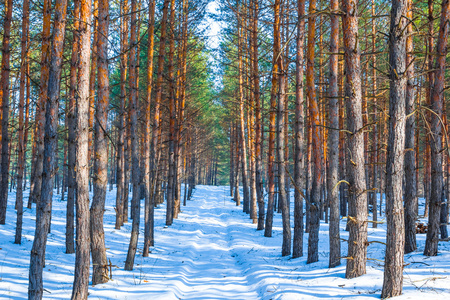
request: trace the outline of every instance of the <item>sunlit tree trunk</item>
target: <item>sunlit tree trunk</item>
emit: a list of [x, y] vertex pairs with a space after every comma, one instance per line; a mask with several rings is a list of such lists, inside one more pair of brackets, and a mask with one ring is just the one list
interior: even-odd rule
[[[42, 45], [41, 52], [41, 61], [40, 84], [39, 97], [36, 106], [36, 118], [35, 116], [36, 128], [35, 143], [36, 151], [33, 164], [34, 166], [34, 173], [32, 176], [33, 180], [31, 184], [31, 188], [29, 196], [32, 200], [28, 203], [35, 203], [40, 200], [42, 177], [44, 142], [45, 107], [47, 96], [50, 58], [51, 10], [51, 0], [44, 0], [43, 15]], [[31, 209], [31, 204], [29, 206]]]
[[296, 79], [295, 102], [295, 133], [294, 170], [294, 180], [295, 186], [294, 199], [294, 226], [293, 249], [292, 257], [295, 258], [303, 256], [303, 232], [304, 228], [303, 223], [303, 195], [301, 195], [298, 189], [303, 191], [304, 185], [304, 118], [305, 120], [304, 111], [303, 79], [304, 75], [304, 43], [305, 21], [303, 18], [305, 14], [305, 0], [298, 0], [297, 3], [298, 22], [297, 29], [297, 42], [296, 65]]
[[28, 295], [29, 299], [42, 299], [43, 295], [43, 280], [42, 276], [45, 259], [45, 253], [47, 240], [47, 236], [50, 226], [54, 178], [56, 171], [56, 167], [55, 160], [57, 155], [56, 151], [57, 147], [57, 133], [59, 117], [58, 114], [59, 110], [60, 94], [61, 67], [63, 59], [63, 49], [65, 32], [67, 1], [63, 0], [55, 4], [54, 22], [51, 51], [51, 59], [49, 71], [48, 90], [46, 102], [45, 127], [45, 144], [41, 200], [38, 201], [38, 206], [36, 216], [36, 226], [35, 235], [31, 251], [29, 277]]
[[[377, 55], [375, 54], [376, 48], [376, 32], [375, 17], [372, 20], [372, 52], [374, 53], [372, 56], [372, 92], [374, 112], [373, 111], [374, 120], [377, 120], [376, 124], [373, 125], [372, 158], [373, 171], [372, 178], [373, 197], [372, 202], [372, 214], [373, 220], [372, 227], [377, 229], [377, 222], [378, 212], [377, 208], [378, 204], [377, 202], [378, 188], [378, 173], [379, 149], [378, 139], [380, 124], [381, 120], [377, 117], [379, 113], [377, 97], [377, 72], [376, 68], [377, 64]], [[375, 0], [372, 0], [372, 16], [375, 16]], [[381, 212], [381, 206], [380, 209]]]
[[[431, 108], [432, 99], [432, 88], [434, 81], [435, 75], [433, 63], [434, 55], [433, 53], [434, 49], [434, 6], [434, 0], [428, 0], [428, 36], [427, 55], [427, 59], [428, 85], [426, 103]], [[426, 200], [424, 212], [424, 217], [428, 217], [430, 197], [431, 191], [430, 192], [431, 185], [430, 187], [431, 181], [430, 182], [431, 174], [431, 143], [430, 139], [432, 139], [429, 130], [426, 131], [425, 150], [424, 156], [425, 164], [424, 162], [425, 167], [423, 179], [424, 189], [424, 196]], [[426, 121], [429, 125], [431, 122], [431, 112], [425, 112]]]
[[360, 52], [358, 42], [358, 21], [357, 0], [342, 0], [343, 15], [342, 20], [343, 25], [344, 47], [344, 51], [346, 75], [346, 94], [347, 118], [348, 142], [348, 149], [349, 161], [347, 165], [348, 178], [349, 186], [348, 190], [349, 194], [349, 220], [348, 224], [349, 228], [348, 251], [346, 273], [346, 278], [352, 278], [360, 276], [366, 273], [367, 239], [367, 200], [364, 161], [364, 143], [362, 113], [361, 73], [360, 64]]
[[75, 253], [74, 236], [74, 210], [76, 194], [76, 177], [75, 179], [76, 167], [76, 108], [77, 86], [77, 73], [79, 65], [79, 31], [80, 0], [75, 0], [73, 14], [74, 20], [72, 33], [73, 37], [72, 46], [72, 51], [70, 68], [69, 89], [69, 100], [66, 119], [68, 130], [68, 186], [66, 220], [66, 254]]
[[[98, 26], [98, 4], [99, 0], [91, 0], [93, 8], [92, 15], [92, 29], [93, 33], [92, 48], [90, 68], [89, 85], [89, 98], [90, 102], [89, 107], [89, 141], [88, 139], [89, 147], [89, 152], [88, 156], [90, 161], [91, 166], [93, 158], [92, 155], [92, 146], [94, 127], [95, 103], [95, 99], [96, 75], [98, 58], [97, 54]], [[90, 177], [90, 191], [92, 182]], [[90, 169], [90, 174], [92, 174], [93, 169]]]
[[130, 129], [131, 157], [131, 164], [132, 198], [131, 205], [133, 222], [129, 246], [124, 269], [127, 270], [133, 270], [135, 256], [137, 249], [137, 245], [139, 233], [140, 217], [140, 201], [139, 192], [140, 182], [138, 149], [137, 124], [137, 75], [137, 21], [137, 0], [131, 0], [131, 5], [130, 48], [129, 59], [130, 63], [129, 67], [130, 71], [129, 74], [130, 102], [129, 113]]
[[17, 218], [15, 240], [14, 244], [21, 244], [23, 209], [23, 182], [25, 162], [25, 151], [26, 145], [24, 135], [24, 118], [25, 92], [27, 82], [26, 77], [28, 58], [28, 48], [29, 18], [29, 0], [23, 0], [22, 17], [22, 25], [21, 48], [20, 84], [19, 93], [19, 117], [18, 140], [18, 164], [17, 179], [16, 200]]
[[121, 21], [120, 36], [121, 34], [121, 45], [120, 49], [122, 54], [120, 58], [120, 86], [119, 121], [117, 151], [117, 182], [116, 205], [115, 209], [116, 215], [115, 229], [119, 229], [123, 225], [124, 203], [125, 177], [125, 134], [126, 136], [125, 129], [126, 115], [125, 111], [126, 93], [127, 64], [128, 52], [128, 22], [129, 18], [128, 11], [128, 1], [124, 0], [121, 4], [121, 14], [123, 14]]
[[277, 61], [280, 50], [280, 17], [279, 12], [280, 6], [280, 2], [276, 1], [274, 6], [273, 39], [273, 51], [271, 87], [270, 103], [269, 124], [268, 156], [268, 203], [264, 237], [272, 237], [272, 229], [274, 212], [275, 184], [275, 144], [276, 122], [277, 102], [278, 80], [278, 66]]
[[149, 247], [153, 245], [154, 215], [154, 198], [151, 194], [150, 170], [151, 140], [151, 100], [153, 77], [153, 67], [154, 45], [154, 34], [155, 12], [155, 1], [151, 0], [149, 6], [149, 30], [147, 60], [147, 81], [145, 117], [145, 135], [144, 154], [145, 172], [144, 176], [145, 196], [145, 219], [144, 242], [143, 256], [147, 257], [149, 253]]
[[[244, 25], [243, 23], [242, 16], [238, 14], [237, 16], [238, 20], [238, 29], [237, 27], [238, 35], [238, 72], [239, 106], [239, 110], [240, 114], [239, 117], [240, 121], [239, 130], [240, 128], [241, 155], [243, 191], [243, 212], [249, 213], [250, 207], [249, 203], [250, 199], [249, 190], [248, 176], [247, 159], [247, 146], [245, 134], [245, 126], [244, 103], [244, 79], [243, 52], [243, 46], [244, 46], [242, 34]], [[240, 13], [245, 13], [245, 8], [244, 10]]]
[[71, 299], [87, 299], [88, 295], [90, 255], [90, 233], [89, 226], [90, 222], [89, 203], [89, 159], [88, 155], [89, 121], [89, 75], [91, 36], [90, 24], [91, 16], [91, 0], [81, 0], [80, 9], [80, 46], [79, 53], [80, 57], [78, 75], [78, 93], [79, 97], [76, 105], [77, 111], [77, 128], [76, 149], [77, 153], [76, 166], [76, 191], [77, 195], [76, 208], [76, 247], [75, 274], [72, 295]]
[[450, 0], [443, 0], [442, 3], [439, 34], [436, 50], [437, 55], [435, 63], [434, 80], [431, 90], [431, 108], [433, 112], [430, 117], [431, 121], [430, 127], [433, 137], [430, 141], [431, 147], [431, 179], [430, 190], [429, 213], [427, 236], [425, 246], [424, 255], [431, 256], [436, 256], [438, 252], [439, 233], [440, 223], [441, 200], [443, 184], [442, 159], [442, 121], [443, 101], [445, 81], [445, 60], [447, 53], [447, 44], [449, 27], [450, 13]]
[[92, 283], [94, 285], [108, 281], [108, 273], [105, 243], [105, 236], [103, 226], [103, 217], [105, 208], [106, 192], [107, 187], [108, 143], [106, 135], [109, 100], [109, 84], [107, 54], [108, 46], [109, 6], [108, 0], [99, 0], [98, 11], [98, 29], [99, 33], [97, 39], [98, 91], [98, 100], [96, 106], [95, 124], [94, 159], [94, 176], [93, 180], [94, 190], [94, 194], [90, 212], [91, 248], [93, 268]]
[[[279, 90], [278, 91], [277, 122], [276, 126], [277, 134], [277, 147], [278, 169], [278, 183], [279, 189], [278, 193], [282, 217], [283, 233], [282, 252], [282, 256], [286, 256], [291, 254], [291, 236], [290, 219], [287, 195], [286, 190], [286, 169], [287, 167], [285, 153], [285, 136], [287, 133], [285, 130], [286, 88], [285, 84], [286, 84], [285, 78], [287, 71], [285, 68], [282, 55], [278, 55], [276, 62], [278, 65], [279, 74], [278, 79]], [[276, 0], [275, 5], [275, 15], [279, 13], [280, 1]]]
[[318, 261], [319, 224], [320, 225], [319, 215], [320, 211], [320, 191], [322, 179], [322, 167], [321, 163], [322, 149], [321, 147], [322, 141], [319, 127], [320, 123], [319, 116], [319, 107], [316, 98], [316, 94], [314, 78], [315, 37], [316, 29], [316, 1], [312, 0], [309, 4], [308, 33], [307, 55], [306, 80], [306, 85], [308, 101], [308, 106], [312, 135], [312, 162], [313, 174], [311, 190], [311, 194], [309, 200], [309, 210], [310, 214], [309, 225], [308, 254], [307, 263], [312, 263]]
[[[404, 164], [405, 170], [405, 189], [404, 193], [405, 213], [405, 253], [410, 253], [417, 249], [416, 240], [416, 221], [418, 213], [417, 209], [418, 205], [416, 186], [416, 176], [415, 171], [416, 167], [415, 162], [415, 120], [414, 106], [415, 100], [415, 85], [413, 49], [413, 40], [412, 36], [413, 32], [413, 25], [408, 23], [407, 37], [406, 42], [406, 64], [407, 68], [406, 73], [407, 81], [406, 92], [405, 113], [407, 117], [406, 121], [405, 136], [405, 160]], [[413, 16], [412, 9], [412, 0], [407, 0], [407, 15], [410, 20]]]
[[163, 7], [163, 13], [160, 25], [160, 40], [157, 67], [157, 74], [155, 90], [155, 103], [153, 123], [152, 134], [152, 139], [150, 159], [151, 159], [150, 167], [151, 173], [151, 196], [157, 204], [156, 197], [159, 189], [158, 184], [158, 170], [160, 154], [158, 150], [158, 141], [160, 141], [161, 128], [160, 127], [160, 110], [162, 97], [164, 62], [166, 51], [167, 19], [170, 0], [164, 0]]
[[340, 216], [339, 210], [338, 179], [339, 149], [339, 125], [338, 84], [338, 54], [339, 48], [339, 20], [336, 14], [339, 8], [338, 0], [331, 0], [331, 8], [332, 12], [331, 19], [330, 54], [329, 97], [329, 125], [330, 129], [328, 135], [328, 158], [329, 162], [328, 167], [327, 178], [328, 202], [330, 206], [329, 240], [330, 246], [329, 267], [335, 267], [340, 265], [340, 230], [339, 226]]
[[403, 283], [404, 251], [405, 238], [403, 198], [403, 191], [402, 184], [404, 172], [405, 128], [406, 122], [405, 118], [407, 85], [407, 47], [407, 31], [405, 30], [409, 22], [406, 18], [408, 11], [408, 0], [393, 0], [392, 2], [389, 38], [390, 90], [389, 101], [389, 132], [387, 150], [386, 173], [386, 215], [387, 221], [386, 248], [383, 287], [381, 297], [386, 298], [401, 295]]
[[174, 19], [175, 21], [175, 0], [171, 0], [169, 20], [170, 28], [168, 62], [169, 99], [169, 133], [168, 156], [168, 173], [167, 192], [166, 221], [166, 225], [172, 225], [173, 221], [175, 204], [174, 203], [175, 181], [175, 144], [175, 127], [176, 109], [174, 68], [175, 36], [174, 32], [175, 28]]

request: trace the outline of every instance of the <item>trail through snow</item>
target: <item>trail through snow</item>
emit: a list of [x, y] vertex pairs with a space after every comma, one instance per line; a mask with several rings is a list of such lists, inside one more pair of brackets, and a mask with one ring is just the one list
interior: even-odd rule
[[[247, 215], [230, 199], [228, 187], [198, 186], [192, 199], [170, 227], [165, 226], [165, 205], [155, 208], [155, 244], [148, 258], [142, 257], [143, 227], [141, 227], [134, 271], [127, 271], [123, 269], [129, 242], [131, 223], [125, 224], [121, 230], [114, 230], [116, 190], [108, 191], [105, 216], [105, 230], [107, 254], [112, 264], [112, 280], [105, 284], [89, 287], [90, 299], [267, 299], [380, 299], [383, 274], [384, 246], [379, 243], [371, 243], [368, 249], [368, 260], [367, 275], [349, 280], [345, 279], [345, 260], [338, 268], [328, 269], [328, 225], [321, 221], [320, 233], [319, 262], [307, 265], [305, 257], [294, 259], [280, 256], [282, 239], [281, 214], [275, 214], [273, 238], [265, 238], [262, 231], [258, 231]], [[29, 256], [34, 233], [35, 209], [24, 209], [23, 245], [13, 245], [15, 228], [14, 193], [10, 193], [8, 202], [7, 225], [0, 226], [0, 299], [27, 299]], [[404, 294], [397, 299], [450, 299], [450, 247], [448, 242], [439, 243], [440, 256], [427, 258], [422, 255], [426, 235], [418, 235], [418, 251], [405, 256]], [[44, 277], [45, 299], [69, 299], [71, 295], [75, 254], [65, 254], [65, 203], [55, 194], [53, 204], [52, 229], [48, 239]], [[369, 228], [369, 241], [385, 241], [385, 223], [376, 229]], [[341, 237], [346, 240], [345, 223], [345, 218], [341, 222]], [[342, 242], [342, 256], [347, 255], [346, 243]], [[304, 251], [306, 256], [308, 234], [305, 234]], [[144, 214], [142, 200], [141, 221]]]

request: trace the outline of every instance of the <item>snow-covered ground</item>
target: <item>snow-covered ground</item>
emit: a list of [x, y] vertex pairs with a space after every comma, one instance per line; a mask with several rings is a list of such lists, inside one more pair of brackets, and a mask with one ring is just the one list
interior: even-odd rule
[[[105, 216], [105, 227], [107, 254], [112, 264], [112, 280], [105, 284], [89, 287], [90, 298], [95, 299], [324, 299], [375, 299], [380, 298], [383, 276], [384, 245], [372, 242], [368, 248], [367, 275], [349, 280], [345, 279], [345, 260], [340, 267], [328, 269], [328, 225], [322, 222], [320, 230], [319, 262], [307, 265], [305, 257], [294, 259], [281, 256], [282, 231], [280, 214], [275, 214], [273, 238], [265, 238], [248, 217], [230, 198], [229, 187], [198, 186], [193, 198], [170, 227], [165, 227], [165, 205], [155, 209], [155, 244], [148, 258], [142, 258], [143, 230], [142, 226], [134, 271], [123, 271], [132, 223], [125, 224], [120, 231], [114, 229], [115, 190], [108, 192]], [[14, 192], [9, 197], [7, 216], [7, 225], [0, 225], [0, 299], [23, 299], [27, 297], [29, 256], [34, 233], [35, 209], [25, 209], [22, 246], [13, 244], [15, 229]], [[450, 246], [447, 241], [439, 244], [440, 254], [436, 257], [423, 257], [425, 235], [421, 233], [418, 237], [418, 251], [405, 256], [404, 293], [399, 299], [450, 299]], [[59, 196], [55, 195], [53, 205], [52, 229], [48, 239], [44, 277], [44, 299], [69, 299], [72, 288], [75, 254], [65, 254], [65, 202], [60, 201]], [[369, 228], [369, 241], [385, 241], [385, 224], [381, 224], [378, 229]], [[346, 220], [341, 220], [341, 238], [346, 239], [348, 235], [344, 230]], [[347, 255], [346, 243], [342, 242], [342, 256]], [[308, 236], [306, 233], [304, 242], [305, 256]]]

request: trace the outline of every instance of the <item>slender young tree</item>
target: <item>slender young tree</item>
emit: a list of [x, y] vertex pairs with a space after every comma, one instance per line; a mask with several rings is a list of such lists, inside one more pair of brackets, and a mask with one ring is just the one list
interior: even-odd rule
[[135, 254], [136, 254], [139, 233], [140, 217], [140, 200], [139, 192], [140, 182], [138, 149], [137, 126], [137, 75], [137, 10], [137, 0], [131, 0], [130, 52], [130, 74], [129, 78], [130, 96], [130, 112], [129, 110], [130, 126], [131, 152], [132, 162], [132, 217], [133, 215], [132, 229], [127, 257], [125, 264], [125, 270], [133, 270]]
[[76, 108], [77, 86], [77, 73], [79, 65], [79, 27], [80, 5], [80, 0], [74, 0], [73, 18], [74, 18], [72, 34], [73, 36], [71, 60], [69, 77], [69, 101], [67, 111], [66, 119], [68, 130], [68, 170], [67, 181], [68, 183], [66, 221], [66, 253], [70, 254], [75, 253], [74, 236], [74, 215], [76, 192], [76, 180], [75, 176], [76, 162], [76, 129], [77, 125], [76, 120]]
[[1, 116], [1, 134], [0, 138], [1, 144], [1, 168], [0, 193], [0, 224], [5, 224], [6, 220], [6, 214], [8, 195], [9, 163], [9, 145], [10, 141], [8, 129], [9, 127], [10, 75], [10, 47], [11, 29], [13, 2], [12, 0], [7, 0], [5, 3], [5, 8], [4, 29], [2, 47], [2, 64], [0, 86], [1, 90], [0, 103], [2, 109]]
[[316, 99], [316, 92], [314, 78], [315, 37], [316, 33], [316, 0], [312, 0], [309, 4], [308, 31], [307, 57], [306, 76], [306, 84], [308, 103], [308, 107], [312, 138], [312, 159], [313, 177], [308, 207], [310, 216], [309, 223], [308, 254], [307, 263], [312, 263], [318, 261], [318, 255], [320, 216], [320, 192], [322, 177], [322, 166], [321, 164], [322, 150], [321, 146], [322, 142], [321, 138], [319, 114], [319, 106]]
[[175, 192], [175, 127], [176, 111], [175, 86], [174, 63], [175, 41], [175, 0], [171, 0], [170, 6], [169, 23], [170, 27], [169, 32], [169, 42], [168, 65], [168, 72], [169, 116], [169, 125], [168, 156], [168, 171], [167, 194], [166, 199], [167, 203], [166, 208], [166, 225], [170, 226], [173, 222], [175, 206], [174, 200]]
[[76, 166], [76, 193], [77, 197], [76, 206], [76, 248], [75, 273], [71, 300], [88, 298], [88, 293], [90, 256], [90, 223], [89, 200], [89, 159], [88, 155], [89, 121], [89, 85], [91, 32], [90, 28], [91, 12], [91, 0], [80, 0], [80, 21], [79, 30], [80, 44], [79, 53], [80, 57], [78, 75], [78, 93], [79, 97], [76, 106], [77, 110], [77, 114], [76, 118], [77, 126], [76, 151], [77, 155]]
[[[287, 166], [285, 154], [285, 136], [287, 133], [285, 130], [286, 90], [286, 82], [285, 78], [287, 71], [284, 65], [284, 60], [282, 55], [278, 55], [276, 62], [278, 66], [279, 73], [278, 78], [278, 84], [279, 88], [278, 93], [277, 120], [276, 128], [277, 132], [277, 147], [278, 169], [278, 185], [279, 189], [278, 194], [278, 202], [279, 200], [282, 216], [283, 234], [282, 251], [282, 256], [287, 256], [291, 254], [291, 237], [290, 218], [286, 187], [286, 170]], [[280, 8], [280, 2], [276, 0], [275, 5], [275, 15], [281, 11], [276, 9], [278, 3], [278, 9]]]
[[252, 38], [251, 40], [253, 49], [252, 54], [253, 67], [252, 72], [254, 89], [255, 113], [255, 149], [256, 189], [258, 208], [258, 221], [257, 230], [264, 230], [265, 221], [265, 215], [264, 192], [262, 178], [262, 133], [262, 122], [261, 107], [259, 71], [259, 62], [258, 58], [259, 54], [258, 49], [258, 29], [259, 7], [259, 0], [253, 0], [253, 11]]
[[18, 140], [18, 165], [16, 197], [17, 213], [17, 220], [15, 240], [15, 244], [21, 244], [23, 209], [23, 181], [25, 165], [25, 151], [26, 146], [24, 134], [24, 118], [25, 92], [27, 80], [26, 81], [28, 58], [28, 45], [29, 23], [29, 0], [24, 0], [22, 10], [22, 25], [21, 48], [20, 84], [19, 101], [19, 117]]
[[147, 70], [147, 80], [145, 120], [146, 124], [145, 129], [144, 160], [145, 166], [144, 181], [143, 183], [145, 187], [145, 216], [144, 243], [143, 256], [148, 258], [149, 252], [149, 247], [153, 245], [154, 215], [154, 198], [151, 194], [150, 168], [151, 142], [151, 100], [153, 77], [154, 38], [155, 8], [156, 0], [151, 0], [149, 4], [149, 24], [148, 35]]
[[295, 106], [295, 140], [294, 163], [294, 178], [295, 184], [294, 199], [294, 226], [293, 249], [292, 257], [295, 258], [303, 256], [303, 195], [301, 195], [299, 189], [303, 189], [304, 183], [304, 114], [303, 78], [305, 73], [303, 72], [304, 66], [304, 42], [305, 22], [304, 18], [305, 12], [305, 0], [298, 0], [297, 5], [298, 20], [297, 31], [296, 75]]
[[338, 0], [332, 0], [330, 6], [332, 11], [331, 18], [330, 54], [329, 93], [329, 125], [330, 129], [328, 133], [328, 165], [327, 176], [328, 202], [330, 206], [329, 240], [330, 246], [329, 267], [335, 267], [340, 265], [340, 231], [339, 227], [340, 215], [339, 211], [338, 178], [339, 152], [339, 130], [338, 79], [338, 62], [339, 40], [339, 19], [337, 15], [339, 8], [339, 4]]
[[[415, 99], [414, 67], [413, 48], [413, 40], [412, 36], [413, 32], [413, 25], [410, 21], [407, 26], [407, 31], [408, 35], [406, 41], [406, 64], [407, 68], [406, 73], [407, 80], [406, 93], [405, 113], [407, 117], [406, 121], [405, 136], [405, 160], [404, 164], [405, 184], [404, 196], [405, 210], [405, 253], [410, 253], [417, 249], [416, 240], [416, 220], [418, 215], [417, 206], [418, 208], [418, 203], [416, 187], [416, 176], [415, 171], [416, 167], [415, 160], [415, 121], [414, 107]], [[407, 12], [408, 19], [412, 20], [413, 16], [412, 9], [412, 0], [408, 0], [407, 3], [408, 7]]]
[[121, 29], [120, 27], [121, 44], [120, 73], [120, 93], [119, 124], [118, 133], [117, 177], [116, 209], [116, 219], [115, 228], [120, 229], [124, 222], [124, 202], [125, 180], [125, 125], [126, 115], [125, 111], [126, 93], [127, 64], [128, 50], [128, 22], [129, 18], [128, 9], [128, 1], [124, 0], [121, 4], [121, 12], [123, 16], [121, 19]]
[[250, 201], [248, 176], [247, 157], [247, 144], [245, 134], [245, 110], [244, 105], [245, 103], [244, 81], [244, 64], [243, 60], [244, 42], [245, 41], [243, 37], [244, 27], [245, 26], [243, 16], [246, 10], [243, 4], [236, 12], [238, 23], [237, 29], [238, 49], [238, 69], [239, 109], [240, 115], [239, 113], [240, 122], [239, 126], [240, 132], [240, 137], [241, 148], [240, 146], [241, 154], [241, 164], [243, 188], [243, 211], [250, 214]]

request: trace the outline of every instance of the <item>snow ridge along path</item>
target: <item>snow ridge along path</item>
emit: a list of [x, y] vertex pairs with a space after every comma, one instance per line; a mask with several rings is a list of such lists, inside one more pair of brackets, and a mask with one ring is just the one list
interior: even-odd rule
[[[155, 244], [148, 258], [142, 257], [143, 227], [140, 232], [138, 250], [133, 271], [123, 271], [130, 236], [131, 222], [124, 225], [121, 230], [115, 230], [115, 189], [107, 193], [105, 224], [107, 255], [112, 264], [112, 280], [105, 284], [89, 287], [90, 299], [197, 299], [201, 300], [216, 299], [265, 299], [379, 299], [382, 285], [385, 246], [379, 243], [371, 243], [368, 250], [367, 274], [351, 280], [345, 279], [345, 260], [340, 267], [328, 269], [328, 225], [321, 221], [319, 244], [319, 262], [306, 265], [307, 233], [304, 240], [305, 257], [294, 259], [281, 256], [282, 231], [281, 214], [275, 213], [272, 238], [265, 238], [242, 210], [242, 206], [236, 207], [229, 194], [229, 187], [197, 186], [193, 199], [182, 208], [182, 212], [170, 227], [165, 226], [165, 204], [155, 209]], [[27, 299], [29, 257], [34, 234], [36, 208], [24, 210], [23, 245], [13, 245], [15, 229], [14, 193], [9, 193], [7, 224], [0, 227], [0, 299]], [[422, 253], [424, 248], [425, 235], [418, 234], [418, 251], [405, 256], [404, 285], [404, 295], [394, 299], [450, 299], [450, 244], [442, 241], [439, 246], [440, 254], [436, 257], [424, 257]], [[52, 217], [52, 230], [48, 238], [44, 276], [45, 299], [70, 299], [72, 288], [75, 254], [65, 254], [65, 201], [61, 201], [55, 190]], [[381, 223], [378, 229], [368, 228], [369, 241], [385, 241], [386, 225]], [[348, 234], [344, 231], [345, 219], [341, 219], [341, 237], [347, 240]], [[291, 193], [291, 225], [293, 221], [293, 193]], [[347, 254], [346, 243], [342, 242], [342, 257]], [[141, 219], [144, 213], [142, 200]]]

